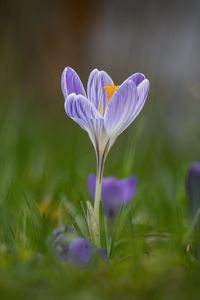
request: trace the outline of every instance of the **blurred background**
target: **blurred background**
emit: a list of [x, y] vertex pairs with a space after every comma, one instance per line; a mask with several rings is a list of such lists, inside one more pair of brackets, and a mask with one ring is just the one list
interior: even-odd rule
[[1, 101], [9, 101], [10, 104], [18, 98], [19, 104], [23, 105], [20, 94], [26, 94], [26, 102], [32, 101], [39, 107], [47, 112], [48, 107], [55, 112], [61, 110], [63, 106], [63, 101], [60, 88], [60, 76], [64, 66], [71, 66], [79, 73], [85, 84], [89, 73], [95, 67], [106, 70], [112, 76], [116, 83], [120, 83], [131, 74], [138, 71], [145, 73], [151, 83], [151, 105], [157, 111], [163, 108], [164, 116], [173, 129], [183, 133], [197, 122], [200, 111], [199, 99], [200, 93], [200, 62], [199, 58], [200, 46], [200, 4], [198, 0], [185, 0], [165, 1], [155, 0], [149, 1], [127, 0], [104, 0], [100, 1], [84, 0], [69, 1], [65, 0], [52, 1], [27, 0], [13, 1], [0, 1], [0, 63], [1, 67], [0, 76]]
[[[200, 143], [200, 104], [200, 4], [199, 0], [165, 1], [112, 0], [106, 1], [83, 0], [69, 1], [63, 0], [51, 1], [28, 0], [12, 1], [0, 1], [0, 82], [2, 149], [1, 154], [3, 164], [7, 154], [9, 162], [13, 158], [13, 166], [18, 165], [19, 172], [23, 171], [22, 165], [33, 180], [32, 167], [36, 173], [44, 169], [46, 165], [50, 166], [54, 177], [56, 165], [58, 173], [65, 169], [70, 171], [70, 167], [77, 159], [72, 160], [75, 148], [78, 154], [80, 146], [77, 142], [82, 143], [83, 159], [84, 168], [80, 171], [84, 177], [91, 169], [90, 160], [93, 156], [92, 165], [96, 166], [92, 148], [83, 131], [66, 116], [63, 107], [64, 100], [60, 89], [60, 77], [65, 66], [73, 67], [86, 85], [89, 72], [94, 68], [102, 69], [108, 72], [118, 85], [133, 72], [143, 72], [150, 81], [150, 94], [146, 105], [135, 126], [131, 126], [119, 140], [118, 145], [115, 149], [116, 159], [114, 166], [118, 166], [124, 140], [130, 144], [137, 132], [142, 131], [137, 154], [141, 155], [140, 165], [134, 162], [135, 169], [143, 174], [141, 164], [146, 165], [146, 169], [155, 168], [155, 162], [150, 163], [149, 156], [161, 157], [165, 164], [170, 168], [179, 159], [175, 166], [184, 161], [191, 161], [199, 159]], [[166, 156], [175, 152], [172, 165]], [[54, 149], [55, 155], [51, 160], [46, 159]], [[134, 171], [131, 166], [127, 167], [126, 175]], [[111, 167], [110, 173], [117, 172], [120, 176], [120, 171]], [[62, 158], [61, 151], [66, 154], [65, 162]], [[67, 155], [69, 148], [73, 152]], [[51, 174], [47, 167], [46, 174]], [[8, 169], [8, 161], [4, 169]], [[47, 160], [43, 166], [44, 158]]]

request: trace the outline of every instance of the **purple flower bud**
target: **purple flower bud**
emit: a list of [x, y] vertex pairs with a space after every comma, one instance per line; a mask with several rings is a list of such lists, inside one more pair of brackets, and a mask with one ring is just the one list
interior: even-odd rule
[[188, 194], [189, 197], [191, 210], [193, 217], [195, 216], [197, 212], [200, 207], [200, 161], [196, 161], [198, 162], [193, 163], [188, 172], [186, 182]]
[[[108, 177], [103, 179], [102, 184], [102, 203], [105, 214], [108, 218], [112, 218], [115, 217], [118, 212], [123, 205], [128, 205], [128, 203], [132, 200], [137, 188], [137, 180], [135, 176], [131, 176], [127, 178], [126, 179], [120, 180], [114, 177]], [[89, 175], [88, 178], [88, 188], [91, 199], [94, 200], [95, 192], [96, 180], [96, 176], [94, 175]]]
[[68, 246], [71, 241], [75, 238], [77, 237], [77, 233], [73, 227], [71, 226], [64, 226], [64, 225], [54, 229], [54, 230], [51, 237], [51, 243], [56, 255], [59, 259], [66, 260], [68, 257]]
[[69, 245], [68, 250], [69, 260], [73, 262], [74, 264], [83, 266], [89, 264], [89, 263], [91, 260], [94, 253], [94, 247], [91, 243], [91, 242], [86, 239], [82, 238], [75, 238]]
[[84, 238], [76, 236], [77, 234], [72, 226], [61, 226], [53, 231], [52, 239], [51, 243], [54, 251], [57, 258], [63, 261], [69, 261], [78, 266], [85, 266], [89, 264], [93, 259], [100, 259], [105, 262], [108, 261], [108, 256], [106, 248], [97, 248], [88, 240]]
[[63, 226], [65, 225], [61, 226], [57, 228], [53, 231], [53, 235], [56, 239], [57, 238], [62, 235], [67, 233], [75, 231], [73, 230], [75, 229], [71, 226]]

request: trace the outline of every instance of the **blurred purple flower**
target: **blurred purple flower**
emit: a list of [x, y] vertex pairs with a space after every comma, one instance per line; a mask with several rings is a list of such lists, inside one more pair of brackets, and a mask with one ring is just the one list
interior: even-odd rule
[[118, 136], [133, 122], [140, 112], [147, 98], [149, 90], [149, 82], [142, 73], [136, 73], [132, 75], [119, 86], [114, 85], [113, 81], [106, 72], [95, 69], [90, 73], [87, 86], [87, 95], [79, 77], [75, 71], [72, 68], [68, 67], [63, 70], [61, 81], [62, 90], [65, 100], [65, 108], [67, 115], [87, 131], [97, 153], [108, 152]]
[[106, 248], [101, 248], [99, 249], [94, 246], [90, 241], [86, 239], [81, 237], [77, 237], [77, 234], [73, 227], [69, 226], [63, 226], [56, 228], [53, 232], [52, 241], [52, 245], [57, 257], [64, 261], [69, 261], [76, 265], [81, 266], [85, 266], [89, 264], [95, 257], [95, 256], [100, 258], [104, 261], [107, 261], [108, 257]]
[[[122, 206], [124, 205], [126, 206], [132, 199], [136, 191], [137, 185], [137, 180], [135, 176], [131, 176], [129, 177], [121, 180], [114, 177], [111, 177], [103, 178], [102, 185], [102, 205], [105, 213], [107, 217], [111, 218], [115, 216]], [[88, 176], [88, 189], [91, 199], [94, 200], [95, 192], [96, 180], [96, 176], [92, 174]]]
[[91, 242], [84, 238], [76, 238], [69, 244], [68, 249], [68, 256], [70, 261], [77, 265], [84, 265], [82, 266], [89, 264], [94, 253], [95, 248], [94, 247]]
[[191, 210], [193, 217], [195, 216], [198, 210], [199, 208], [200, 210], [200, 161], [196, 161], [198, 162], [193, 163], [189, 170], [188, 171], [186, 182], [188, 194], [190, 200], [190, 204]]

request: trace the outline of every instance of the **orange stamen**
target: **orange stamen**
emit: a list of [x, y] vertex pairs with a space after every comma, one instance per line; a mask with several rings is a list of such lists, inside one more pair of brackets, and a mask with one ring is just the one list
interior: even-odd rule
[[99, 109], [100, 114], [103, 115], [103, 104], [101, 102]]
[[119, 85], [115, 85], [109, 84], [111, 85], [104, 86], [104, 88], [107, 94], [108, 100], [109, 103], [111, 99], [111, 98], [116, 90], [119, 88]]

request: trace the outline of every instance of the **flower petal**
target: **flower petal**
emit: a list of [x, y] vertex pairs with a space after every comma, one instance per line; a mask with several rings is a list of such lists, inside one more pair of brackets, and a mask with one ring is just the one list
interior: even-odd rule
[[[133, 197], [136, 191], [137, 181], [136, 176], [132, 176], [122, 180], [112, 177], [103, 178], [102, 185], [102, 197], [101, 197], [103, 209], [105, 214], [108, 218], [112, 218], [117, 214], [119, 210], [124, 204], [127, 205]], [[95, 195], [96, 177], [95, 175], [91, 174], [88, 177], [88, 189], [91, 199], [94, 200]]]
[[146, 79], [142, 81], [143, 82], [139, 84], [138, 89], [137, 87], [139, 99], [137, 104], [136, 107], [134, 115], [134, 119], [136, 118], [142, 109], [146, 101], [149, 91], [149, 81], [150, 80]]
[[123, 199], [125, 204], [128, 204], [129, 202], [133, 197], [136, 191], [137, 187], [137, 178], [134, 176], [132, 176], [128, 178], [121, 181], [121, 185], [123, 190]]
[[91, 243], [91, 242], [84, 238], [75, 238], [69, 245], [68, 250], [69, 258], [74, 264], [79, 265], [83, 265], [81, 266], [87, 265], [90, 261], [94, 253], [94, 247]]
[[128, 80], [132, 80], [135, 84], [137, 87], [145, 78], [144, 74], [140, 73], [136, 73], [132, 75], [128, 78]]
[[102, 203], [104, 211], [107, 217], [112, 218], [116, 215], [119, 210], [124, 203], [123, 198], [123, 188], [121, 188], [121, 181], [113, 177], [108, 177], [104, 179], [103, 178], [102, 189]]
[[[188, 172], [186, 180], [186, 186], [190, 202], [190, 207], [193, 218], [197, 215], [198, 211], [200, 208], [200, 161], [196, 161], [198, 162], [194, 162], [188, 171]], [[200, 227], [200, 220], [197, 225]]]
[[116, 92], [113, 97], [108, 106], [104, 117], [105, 119], [105, 128], [107, 129], [108, 133], [113, 139], [112, 144], [120, 134], [134, 121], [142, 109], [144, 105], [148, 95], [149, 89], [149, 80], [146, 79], [141, 82], [137, 88], [134, 82], [129, 80], [125, 81]]
[[92, 200], [94, 200], [95, 196], [96, 180], [96, 176], [92, 174], [91, 173], [88, 177], [88, 188], [89, 194]]
[[73, 119], [78, 123], [80, 122], [80, 125], [85, 124], [90, 124], [90, 121], [93, 120], [98, 119], [102, 119], [101, 115], [100, 114], [96, 109], [93, 104], [88, 101], [85, 97], [81, 95], [77, 95], [73, 93], [68, 96], [65, 102], [65, 109], [68, 116]]
[[108, 85], [113, 84], [113, 82], [109, 75], [106, 72], [97, 70], [98, 69], [94, 69], [90, 74], [89, 76], [87, 88], [87, 92], [88, 98], [94, 105], [99, 112], [100, 108], [100, 104], [104, 105], [103, 106], [103, 113], [108, 103], [106, 91], [105, 91], [104, 87]]
[[80, 95], [75, 95], [74, 93], [69, 95], [65, 101], [65, 110], [68, 116], [81, 126], [83, 129], [87, 131], [92, 142], [96, 150], [98, 139], [100, 139], [102, 131], [103, 123], [103, 119], [99, 112], [96, 109], [92, 103], [87, 100], [84, 96]]
[[144, 79], [137, 88], [138, 93], [138, 97], [139, 97], [136, 105], [131, 111], [130, 109], [129, 119], [128, 116], [126, 121], [118, 132], [118, 134], [117, 136], [123, 132], [137, 117], [142, 109], [146, 101], [148, 95], [149, 89], [149, 81], [148, 79]]
[[129, 122], [130, 118], [134, 112], [135, 109], [138, 102], [138, 94], [136, 86], [134, 82], [130, 80], [126, 80], [115, 93], [112, 98], [108, 106], [107, 107], [104, 118], [105, 122], [105, 127], [108, 133], [108, 135], [116, 135], [116, 137], [124, 130], [128, 127], [127, 123]]
[[62, 74], [61, 81], [61, 85], [63, 94], [65, 99], [68, 98], [66, 97], [72, 93], [79, 94], [85, 96], [86, 96], [85, 90], [81, 81], [79, 77], [75, 71], [72, 68], [68, 67], [66, 68], [65, 68]]

